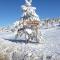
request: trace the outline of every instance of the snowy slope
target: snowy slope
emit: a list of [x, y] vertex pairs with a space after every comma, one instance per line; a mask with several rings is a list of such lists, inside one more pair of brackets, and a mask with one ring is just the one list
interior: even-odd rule
[[[44, 38], [44, 44], [30, 43], [24, 44], [26, 43], [19, 43], [21, 42], [17, 43], [6, 40], [2, 39], [5, 38], [9, 38], [14, 39], [14, 37], [13, 33], [9, 33], [3, 32], [5, 33], [0, 33], [0, 52], [0, 56], [3, 56], [1, 54], [3, 54], [6, 59], [7, 60], [11, 60], [9, 59], [14, 60], [23, 60], [21, 59], [30, 60], [36, 60], [34, 59], [39, 60], [43, 58], [45, 60], [46, 57], [46, 59], [50, 59], [54, 60], [52, 59], [60, 60], [60, 35], [59, 37], [60, 33], [60, 28], [53, 28], [51, 29], [45, 29], [41, 30], [43, 38]], [[0, 58], [3, 59], [3, 58], [4, 57]], [[13, 56], [13, 57], [12, 58], [12, 56]]]
[[47, 29], [44, 36], [47, 41], [46, 41], [48, 48], [49, 46], [49, 44], [52, 48], [52, 49], [50, 47], [51, 50], [54, 49], [54, 50], [56, 53], [60, 53], [60, 28], [53, 28], [49, 30]]

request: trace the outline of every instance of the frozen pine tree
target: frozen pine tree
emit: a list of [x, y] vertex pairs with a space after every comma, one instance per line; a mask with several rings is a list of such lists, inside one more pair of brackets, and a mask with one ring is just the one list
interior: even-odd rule
[[32, 40], [37, 42], [41, 41], [41, 37], [40, 26], [40, 21], [39, 17], [36, 13], [36, 7], [32, 7], [32, 3], [31, 5], [32, 1], [33, 0], [25, 0], [25, 4], [21, 6], [23, 14], [22, 15], [20, 20], [15, 22], [13, 26], [15, 28], [11, 31], [14, 31], [16, 40], [18, 37], [18, 36], [22, 37], [20, 36], [25, 35], [25, 38], [24, 39], [28, 41]]

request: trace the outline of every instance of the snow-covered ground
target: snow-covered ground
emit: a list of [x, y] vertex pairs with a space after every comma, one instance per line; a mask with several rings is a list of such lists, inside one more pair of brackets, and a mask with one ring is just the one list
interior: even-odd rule
[[[45, 39], [47, 46], [49, 46], [49, 45], [54, 48], [55, 51], [60, 53], [60, 27], [58, 28], [45, 29], [44, 32], [42, 31], [44, 39]], [[51, 49], [51, 48], [50, 47], [50, 49]]]
[[0, 60], [60, 60], [60, 27], [56, 27], [56, 28], [45, 29], [41, 29], [42, 35], [42, 36], [44, 39], [43, 45], [42, 43], [38, 44], [40, 43], [27, 43], [27, 44], [19, 42], [18, 43], [9, 41], [8, 39], [14, 40], [15, 36], [14, 33], [10, 33], [6, 32], [8, 33], [4, 32], [1, 32], [0, 35]]

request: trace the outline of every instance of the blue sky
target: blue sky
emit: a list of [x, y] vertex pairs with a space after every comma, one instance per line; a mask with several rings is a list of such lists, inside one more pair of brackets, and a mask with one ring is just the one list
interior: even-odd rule
[[[20, 6], [24, 4], [25, 2], [25, 0], [0, 0], [0, 26], [4, 25], [8, 25], [13, 23], [15, 21], [19, 19], [22, 13], [21, 8]], [[33, 0], [32, 5], [33, 7], [34, 5], [37, 9], [36, 12], [39, 16], [41, 18], [51, 18], [60, 16], [60, 0]]]

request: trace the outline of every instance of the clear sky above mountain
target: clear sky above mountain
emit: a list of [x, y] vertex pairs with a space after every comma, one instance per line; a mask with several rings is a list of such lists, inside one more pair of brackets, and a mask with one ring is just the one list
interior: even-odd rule
[[[25, 0], [0, 0], [0, 26], [4, 25], [8, 25], [12, 23], [20, 18], [22, 13], [21, 6], [22, 5], [25, 3]], [[60, 0], [33, 0], [32, 5], [33, 7], [34, 5], [37, 9], [36, 12], [39, 16], [41, 18], [51, 18], [60, 16]]]

